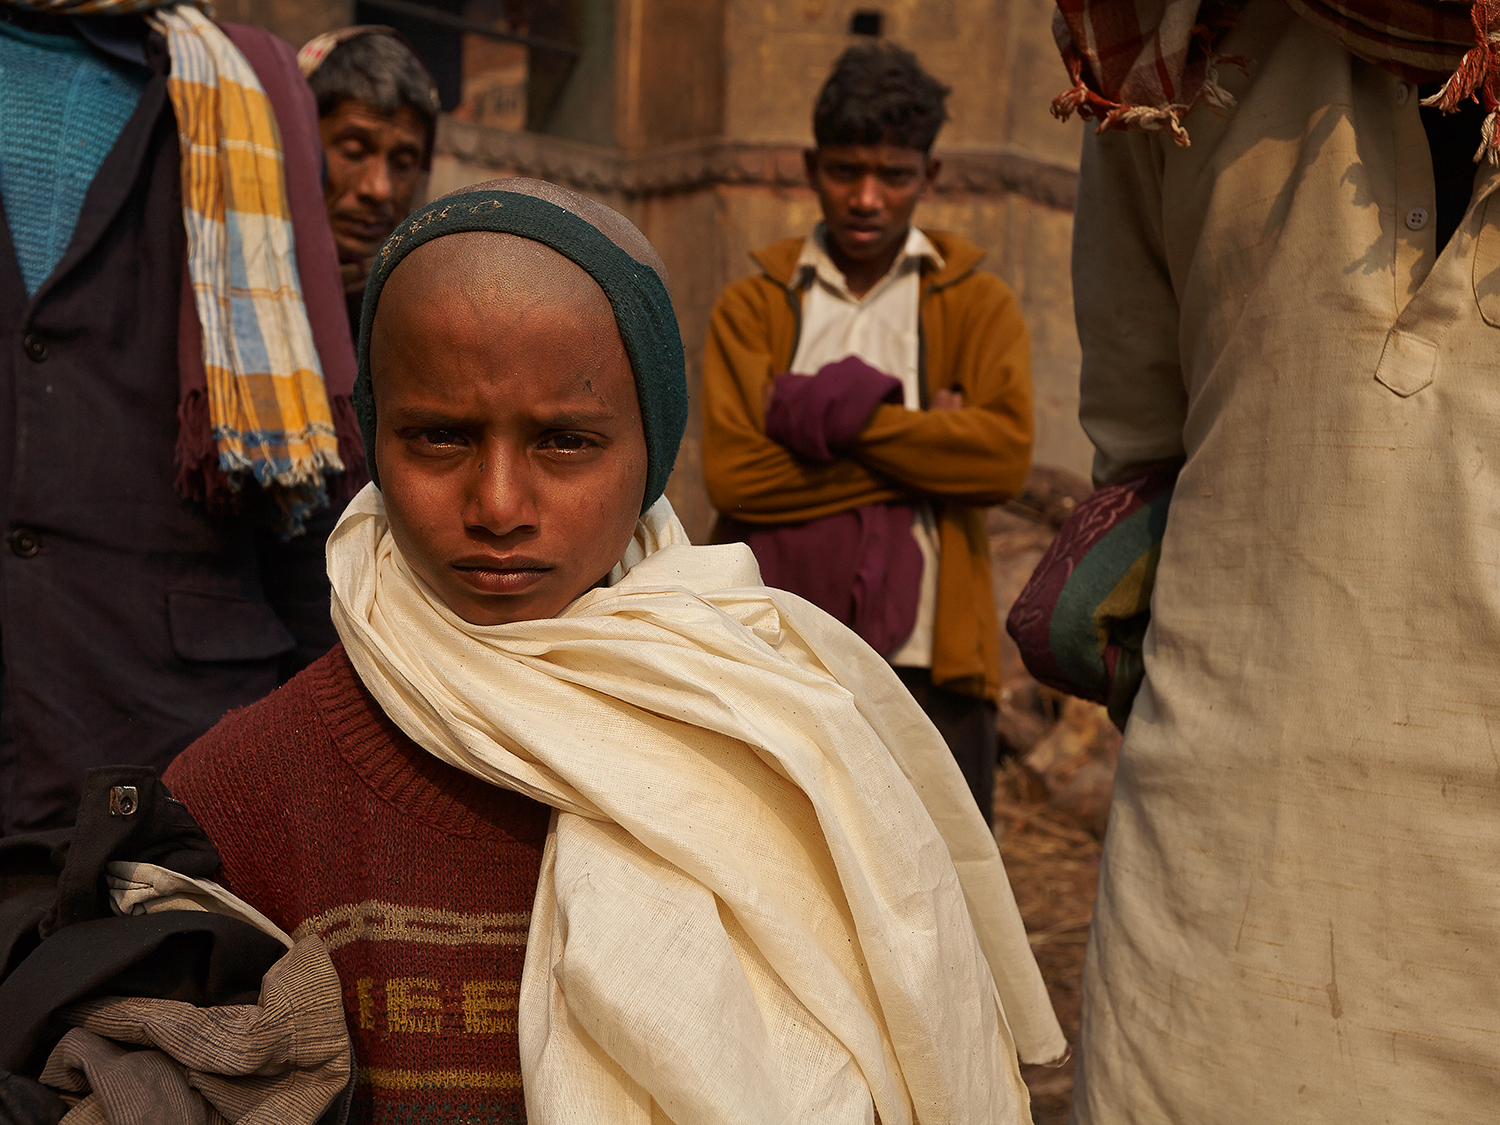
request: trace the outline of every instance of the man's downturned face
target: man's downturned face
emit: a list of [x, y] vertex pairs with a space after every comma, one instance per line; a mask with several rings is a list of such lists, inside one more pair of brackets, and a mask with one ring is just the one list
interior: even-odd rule
[[341, 261], [352, 262], [373, 256], [400, 220], [408, 213], [418, 183], [427, 140], [421, 121], [412, 110], [404, 108], [388, 114], [361, 102], [344, 100], [320, 120], [319, 127], [327, 165], [325, 205]]
[[408, 563], [465, 622], [484, 626], [551, 617], [607, 575], [632, 538], [647, 477], [647, 452], [632, 372], [608, 300], [585, 271], [541, 244], [504, 234], [480, 232], [443, 237], [417, 248], [395, 269], [382, 292], [371, 340], [371, 374], [377, 414], [376, 457], [383, 497], [393, 536]]

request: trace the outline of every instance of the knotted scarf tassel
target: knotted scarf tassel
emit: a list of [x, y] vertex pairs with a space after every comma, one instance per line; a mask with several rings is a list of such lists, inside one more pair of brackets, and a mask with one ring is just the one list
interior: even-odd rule
[[1473, 157], [1476, 163], [1485, 158], [1492, 163], [1500, 163], [1500, 76], [1496, 69], [1500, 64], [1500, 54], [1495, 50], [1500, 38], [1489, 30], [1500, 0], [1474, 0], [1470, 10], [1477, 44], [1465, 54], [1454, 72], [1435, 95], [1422, 100], [1421, 104], [1447, 113], [1456, 111], [1462, 102], [1470, 98], [1481, 102], [1487, 114], [1481, 129], [1481, 142]]
[[[1219, 65], [1228, 63], [1248, 72], [1249, 58], [1216, 54], [1212, 45], [1236, 25], [1243, 0], [1206, 0], [1190, 33], [1197, 49], [1203, 52], [1205, 70], [1202, 81], [1186, 102], [1163, 105], [1143, 105], [1112, 101], [1091, 87], [1083, 74], [1083, 58], [1074, 43], [1062, 9], [1054, 13], [1053, 32], [1073, 85], [1052, 100], [1051, 113], [1064, 122], [1075, 112], [1084, 120], [1099, 120], [1096, 132], [1134, 128], [1146, 131], [1169, 131], [1177, 145], [1190, 148], [1190, 137], [1181, 120], [1200, 99], [1216, 111], [1234, 108], [1235, 97], [1219, 83]], [[1168, 89], [1168, 98], [1179, 92]]]
[[1101, 133], [1111, 129], [1136, 127], [1146, 131], [1170, 130], [1176, 143], [1185, 147], [1191, 143], [1179, 119], [1187, 107], [1179, 106], [1157, 107], [1124, 104], [1111, 101], [1090, 88], [1082, 77], [1082, 60], [1070, 48], [1065, 50], [1065, 58], [1074, 84], [1052, 100], [1051, 113], [1060, 120], [1066, 121], [1076, 111], [1083, 120], [1098, 120], [1097, 132]]

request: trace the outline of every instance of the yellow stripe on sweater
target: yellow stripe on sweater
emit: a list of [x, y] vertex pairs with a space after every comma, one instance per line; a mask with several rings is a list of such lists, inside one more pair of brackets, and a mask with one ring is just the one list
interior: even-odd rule
[[519, 1072], [492, 1072], [469, 1069], [414, 1070], [410, 1069], [358, 1068], [356, 1082], [380, 1089], [422, 1089], [465, 1088], [518, 1089], [523, 1084]]

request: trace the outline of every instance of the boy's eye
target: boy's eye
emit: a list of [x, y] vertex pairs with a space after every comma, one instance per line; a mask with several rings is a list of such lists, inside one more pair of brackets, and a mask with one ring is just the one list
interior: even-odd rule
[[338, 146], [339, 153], [346, 161], [357, 162], [363, 160], [368, 154], [368, 149], [364, 144], [358, 141], [346, 141]]
[[907, 186], [915, 180], [917, 174], [911, 169], [891, 169], [883, 170], [880, 175], [882, 182], [891, 187], [902, 187]]
[[596, 443], [586, 435], [572, 432], [562, 432], [549, 435], [540, 443], [543, 448], [553, 449], [565, 452], [581, 452], [594, 447]]
[[432, 447], [450, 447], [465, 444], [466, 440], [465, 436], [457, 430], [435, 428], [420, 431], [413, 435], [414, 440], [420, 445]]

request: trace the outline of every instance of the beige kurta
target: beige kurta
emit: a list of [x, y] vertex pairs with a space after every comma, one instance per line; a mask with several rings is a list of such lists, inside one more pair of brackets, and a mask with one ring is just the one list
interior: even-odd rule
[[1076, 1120], [1084, 1123], [1475, 1122], [1500, 1116], [1500, 330], [1500, 179], [1483, 167], [1468, 216], [1439, 259], [1435, 252], [1432, 170], [1414, 88], [1349, 54], [1275, 0], [1254, 0], [1223, 50], [1255, 60], [1250, 77], [1223, 70], [1239, 108], [1190, 115], [1191, 149], [1154, 135], [1114, 133], [1087, 143], [1076, 233], [1075, 284], [1084, 349], [1083, 416], [1107, 480], [1141, 463], [1185, 452], [1157, 576], [1144, 684], [1125, 737], [1090, 948]]

